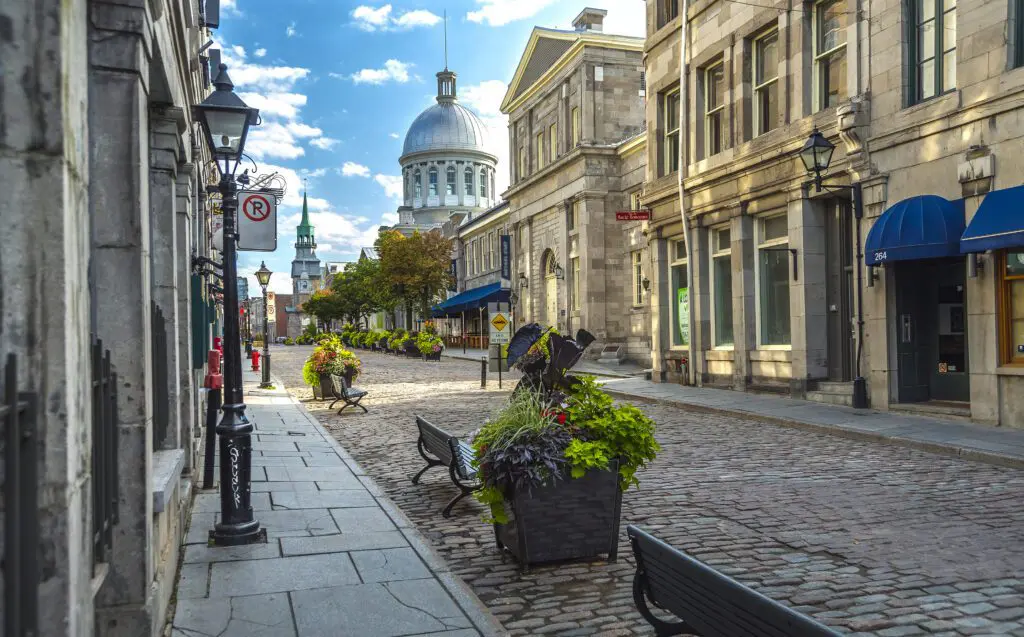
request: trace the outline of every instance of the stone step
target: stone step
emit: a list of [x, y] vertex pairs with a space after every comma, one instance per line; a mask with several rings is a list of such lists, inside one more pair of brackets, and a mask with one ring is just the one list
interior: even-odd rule
[[853, 389], [853, 383], [840, 381], [818, 381], [815, 387], [812, 391], [819, 393], [831, 394], [848, 396], [852, 397]]
[[821, 403], [845, 406], [852, 406], [852, 391], [847, 394], [825, 391], [808, 391], [806, 395], [807, 400]]

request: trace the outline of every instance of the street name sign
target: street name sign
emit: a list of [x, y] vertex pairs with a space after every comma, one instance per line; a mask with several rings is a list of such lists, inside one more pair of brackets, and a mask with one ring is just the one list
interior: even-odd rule
[[616, 211], [616, 220], [621, 221], [649, 221], [651, 218], [651, 211], [648, 209], [644, 210]]
[[238, 195], [239, 202], [238, 213], [238, 250], [248, 251], [274, 252], [277, 247], [277, 211], [276, 200], [273, 194], [257, 191], [240, 191]]

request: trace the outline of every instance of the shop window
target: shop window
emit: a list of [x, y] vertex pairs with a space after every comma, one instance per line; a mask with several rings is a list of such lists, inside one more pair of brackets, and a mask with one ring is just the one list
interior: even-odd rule
[[1000, 324], [1002, 328], [1002, 361], [1009, 364], [1024, 365], [1024, 250], [1003, 253], [1000, 266], [1000, 289], [1001, 293], [1000, 314]]
[[788, 223], [786, 214], [758, 219], [758, 257], [757, 282], [759, 293], [759, 306], [758, 317], [760, 346], [783, 346], [791, 344], [790, 306], [790, 296], [789, 283], [790, 274], [788, 242]]
[[775, 128], [778, 122], [778, 30], [774, 30], [758, 38], [754, 44], [755, 70], [755, 85], [754, 89], [755, 109], [755, 127], [756, 135], [760, 135], [768, 132]]
[[846, 54], [847, 13], [845, 0], [824, 0], [814, 6], [814, 38], [815, 46], [814, 55], [816, 94], [816, 110], [821, 110], [835, 105], [846, 97], [846, 73], [847, 69]]
[[446, 171], [446, 194], [454, 196], [456, 193], [456, 184], [457, 172], [455, 166], [449, 166]]
[[428, 174], [428, 196], [438, 196], [438, 172], [437, 168], [430, 168]]
[[722, 151], [724, 140], [725, 92], [725, 81], [724, 64], [720, 62], [706, 69], [704, 73], [705, 105], [705, 157], [710, 157]]
[[731, 234], [729, 228], [722, 228], [711, 231], [711, 269], [713, 296], [712, 301], [713, 329], [713, 343], [715, 347], [730, 347], [734, 344], [733, 321], [731, 244]]
[[911, 0], [908, 6], [910, 15], [907, 23], [910, 33], [907, 39], [910, 55], [911, 84], [913, 92], [910, 103], [917, 103], [955, 89], [956, 85], [956, 0]]
[[684, 241], [675, 241], [672, 245], [672, 251], [673, 261], [670, 267], [670, 282], [671, 288], [669, 300], [672, 330], [672, 347], [685, 347], [689, 346], [690, 337], [689, 322], [690, 305], [688, 283], [688, 264], [686, 260], [686, 245]]
[[414, 188], [415, 198], [420, 199], [422, 198], [422, 174], [420, 170], [416, 169], [414, 173]]
[[474, 175], [472, 167], [466, 167], [464, 170], [464, 192], [465, 196], [473, 196], [473, 191]]
[[679, 168], [680, 142], [680, 92], [678, 88], [664, 94], [661, 101], [663, 110], [662, 147], [664, 152], [662, 176], [676, 172]]
[[552, 123], [549, 128], [549, 134], [548, 138], [549, 148], [549, 161], [554, 162], [557, 157], [557, 123]]
[[572, 143], [574, 148], [579, 145], [581, 137], [581, 116], [579, 107], [573, 107], [571, 111], [572, 131]]
[[570, 259], [570, 277], [572, 310], [578, 310], [581, 308], [580, 295], [580, 264], [579, 257], [574, 257]]
[[635, 251], [631, 253], [633, 288], [633, 306], [643, 306], [643, 294], [644, 292], [642, 284], [643, 278], [642, 255], [641, 251]]

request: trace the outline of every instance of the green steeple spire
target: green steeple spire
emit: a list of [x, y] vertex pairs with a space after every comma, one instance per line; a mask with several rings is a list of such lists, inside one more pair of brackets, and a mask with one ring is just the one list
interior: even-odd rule
[[304, 189], [301, 221], [297, 229], [297, 239], [296, 248], [316, 248], [316, 243], [312, 224], [310, 224], [307, 195]]

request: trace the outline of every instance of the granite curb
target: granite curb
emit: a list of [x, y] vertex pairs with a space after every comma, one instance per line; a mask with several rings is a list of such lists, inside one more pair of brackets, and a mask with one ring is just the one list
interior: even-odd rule
[[609, 395], [636, 401], [643, 401], [675, 408], [683, 408], [693, 411], [713, 414], [738, 416], [747, 419], [790, 428], [826, 434], [853, 440], [885, 443], [896, 446], [1014, 469], [1024, 469], [1024, 458], [981, 449], [910, 438], [869, 431], [861, 431], [839, 425], [803, 421], [791, 418], [785, 418], [737, 409], [704, 405], [666, 398], [646, 396], [621, 390], [604, 388]]
[[298, 399], [287, 392], [285, 384], [278, 378], [274, 378], [275, 389], [283, 392], [318, 432], [320, 432], [371, 494], [378, 505], [389, 516], [413, 549], [483, 637], [507, 637], [509, 633], [464, 581], [453, 574], [445, 561], [430, 545], [429, 541], [416, 530], [415, 526], [393, 501], [384, 496], [384, 492], [349, 453], [321, 424]]

